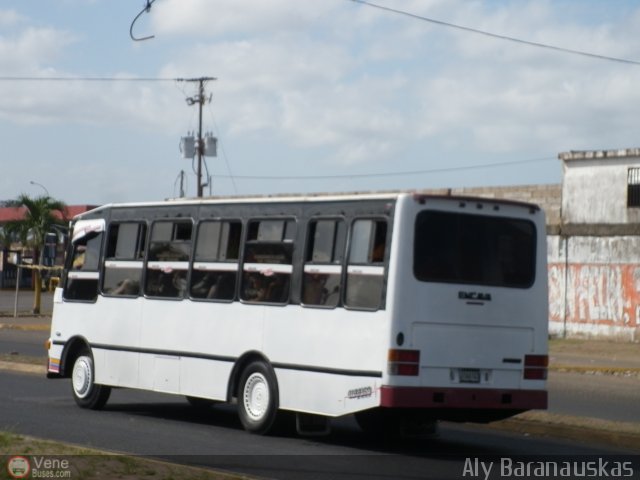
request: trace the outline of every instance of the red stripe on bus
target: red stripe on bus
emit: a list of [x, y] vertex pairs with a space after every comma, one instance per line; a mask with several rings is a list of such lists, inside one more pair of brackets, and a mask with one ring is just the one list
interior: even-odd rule
[[548, 397], [547, 391], [541, 390], [484, 389], [454, 388], [412, 387], [404, 387], [382, 386], [381, 391], [381, 406], [386, 407], [421, 408], [472, 408], [495, 409], [547, 409]]

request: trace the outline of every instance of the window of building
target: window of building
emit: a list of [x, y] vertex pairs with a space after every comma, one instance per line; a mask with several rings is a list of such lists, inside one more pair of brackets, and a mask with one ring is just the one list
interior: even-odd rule
[[384, 282], [384, 262], [387, 245], [387, 224], [386, 220], [370, 219], [358, 219], [352, 225], [350, 246], [347, 270], [347, 279], [345, 293], [345, 303], [348, 307], [370, 309], [377, 309], [381, 307]]
[[114, 223], [109, 226], [105, 256], [105, 264], [102, 290], [105, 295], [131, 296], [139, 296], [146, 242], [146, 223]]
[[341, 291], [342, 265], [346, 235], [346, 228], [343, 221], [336, 219], [311, 220], [308, 225], [307, 236], [307, 247], [305, 257], [302, 291], [302, 303], [306, 305], [329, 307], [336, 307], [339, 303]]
[[237, 221], [206, 221], [199, 224], [195, 249], [194, 260], [191, 279], [190, 294], [193, 298], [231, 301], [235, 296], [235, 290], [238, 273], [238, 264], [241, 236], [241, 223]]
[[187, 278], [191, 248], [192, 222], [187, 220], [161, 221], [152, 224], [145, 282], [145, 294], [149, 296], [172, 298], [181, 298], [185, 296], [187, 285]]
[[627, 200], [627, 207], [640, 207], [640, 168], [628, 168]]
[[244, 258], [241, 291], [241, 299], [248, 302], [275, 303], [283, 304], [288, 302], [292, 270], [292, 261], [296, 223], [292, 220], [253, 220], [248, 223], [248, 231], [244, 249]]

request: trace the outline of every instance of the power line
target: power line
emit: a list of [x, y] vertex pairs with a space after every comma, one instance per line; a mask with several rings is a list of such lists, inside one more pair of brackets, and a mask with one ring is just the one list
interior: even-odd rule
[[251, 180], [272, 180], [276, 181], [285, 180], [323, 180], [353, 178], [367, 178], [418, 175], [432, 173], [437, 173], [468, 170], [472, 170], [524, 164], [529, 163], [536, 163], [544, 161], [556, 160], [556, 157], [545, 157], [518, 161], [498, 162], [485, 164], [420, 170], [393, 172], [387, 172], [364, 174], [317, 175], [307, 176], [277, 176], [255, 175], [217, 175], [218, 178], [229, 178]]
[[614, 57], [561, 47], [499, 34], [447, 22], [419, 15], [409, 12], [380, 5], [364, 0], [349, 0], [349, 1], [388, 12], [431, 23], [437, 25], [480, 35], [529, 46], [557, 51], [563, 53], [583, 56], [596, 59], [628, 64], [635, 65], [640, 65], [640, 61], [636, 61], [627, 59]]
[[52, 77], [30, 76], [0, 76], [0, 81], [76, 81], [99, 82], [178, 82], [185, 81], [185, 79], [179, 78], [146, 77], [80, 77]]

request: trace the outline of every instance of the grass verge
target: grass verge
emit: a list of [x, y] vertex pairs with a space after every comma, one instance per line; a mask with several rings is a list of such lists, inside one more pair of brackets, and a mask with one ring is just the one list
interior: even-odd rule
[[[41, 468], [39, 473], [50, 472], [54, 473], [48, 478], [79, 478], [93, 480], [111, 479], [134, 480], [147, 478], [157, 480], [175, 480], [187, 478], [197, 480], [235, 480], [246, 479], [250, 477], [169, 463], [151, 459], [117, 454], [112, 454], [57, 442], [42, 440], [27, 436], [0, 431], [0, 479], [11, 479], [7, 469], [9, 459], [16, 455], [28, 458], [32, 472], [30, 478], [35, 478], [33, 470], [40, 461]], [[49, 464], [43, 464], [47, 459]]]

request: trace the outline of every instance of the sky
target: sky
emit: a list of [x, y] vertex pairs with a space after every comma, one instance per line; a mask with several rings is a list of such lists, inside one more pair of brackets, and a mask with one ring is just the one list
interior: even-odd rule
[[560, 183], [563, 178], [559, 152], [640, 147], [640, 66], [536, 47], [426, 21], [421, 17], [542, 44], [640, 62], [640, 2], [585, 0], [371, 0], [375, 4], [412, 13], [404, 16], [350, 0], [156, 0], [148, 13], [143, 13], [133, 27], [134, 37], [155, 36], [145, 41], [133, 41], [128, 33], [132, 21], [145, 5], [145, 0], [2, 0], [0, 6], [0, 200], [45, 193], [70, 205], [159, 200], [179, 195], [179, 172], [185, 171], [187, 197], [197, 194], [193, 159], [181, 158], [180, 138], [198, 129], [198, 107], [186, 101], [197, 93], [197, 83], [174, 80], [213, 77], [205, 86], [208, 101], [203, 107], [203, 130], [219, 138], [217, 156], [205, 159], [212, 181], [205, 194], [238, 195], [442, 188]]

